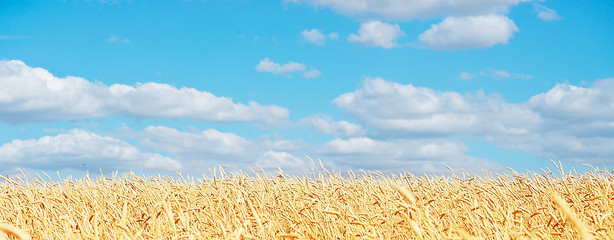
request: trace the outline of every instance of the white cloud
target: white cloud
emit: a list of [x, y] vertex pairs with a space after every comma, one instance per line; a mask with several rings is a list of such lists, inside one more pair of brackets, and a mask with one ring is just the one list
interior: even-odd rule
[[485, 76], [499, 80], [506, 79], [534, 79], [533, 75], [529, 74], [511, 73], [507, 71], [490, 69], [489, 70], [485, 72], [480, 70], [479, 74]]
[[306, 79], [316, 78], [320, 76], [321, 76], [321, 72], [319, 70], [315, 69], [312, 69], [305, 71], [303, 75]]
[[[418, 174], [448, 172], [441, 164], [446, 164], [454, 168], [464, 168], [475, 173], [482, 169], [497, 170], [498, 165], [483, 159], [477, 159], [465, 156], [466, 148], [463, 144], [442, 139], [424, 139], [418, 140], [398, 139], [378, 140], [360, 136], [343, 139], [335, 139], [320, 145], [310, 146], [299, 141], [274, 138], [266, 136], [255, 139], [247, 139], [236, 134], [211, 129], [182, 131], [162, 126], [150, 126], [135, 132], [123, 124], [118, 134], [138, 142], [139, 146], [155, 153], [144, 153], [136, 147], [117, 138], [103, 136], [83, 130], [76, 129], [66, 133], [29, 140], [15, 140], [0, 146], [0, 164], [4, 167], [0, 173], [13, 173], [20, 168], [31, 172], [41, 170], [67, 170], [96, 172], [101, 168], [103, 172], [132, 170], [141, 171], [173, 171], [177, 170], [190, 174], [201, 174], [219, 165], [228, 165], [231, 171], [249, 171], [249, 168], [257, 168], [256, 164], [268, 172], [282, 168], [286, 173], [298, 175], [320, 169], [315, 162], [309, 161], [305, 158], [297, 156], [295, 152], [305, 152], [310, 156], [322, 158], [326, 166], [331, 166], [338, 170], [358, 169], [377, 170], [388, 173], [407, 171]], [[317, 125], [322, 130], [345, 135], [355, 135], [351, 132], [364, 132], [358, 126], [344, 122], [329, 122]], [[158, 153], [163, 153], [171, 157], [166, 157]]]
[[241, 157], [249, 154], [250, 150], [248, 148], [250, 144], [248, 140], [235, 134], [220, 132], [214, 129], [209, 129], [198, 132], [181, 132], [176, 129], [160, 126], [149, 126], [136, 135], [143, 146], [163, 152], [184, 157], [197, 158], [200, 156], [217, 156], [218, 158], [235, 157]]
[[378, 140], [366, 137], [356, 137], [358, 138], [340, 139], [335, 139], [328, 142], [315, 151], [317, 154], [322, 156], [325, 162], [340, 169], [363, 169], [367, 170], [374, 169], [388, 173], [396, 173], [408, 171], [415, 174], [448, 173], [450, 172], [442, 165], [445, 164], [455, 169], [463, 168], [467, 171], [474, 173], [478, 173], [485, 169], [491, 171], [498, 170], [502, 167], [497, 164], [484, 159], [478, 159], [466, 156], [465, 155], [467, 148], [463, 144], [438, 138], [434, 139], [422, 139], [418, 140], [406, 139], [398, 139]]
[[425, 47], [440, 50], [451, 50], [475, 48], [488, 48], [498, 44], [506, 44], [515, 32], [519, 31], [514, 22], [506, 16], [500, 15], [485, 15], [481, 16], [455, 17], [454, 16], [446, 17], [442, 22], [432, 25], [430, 29], [417, 36], [419, 40]]
[[468, 72], [460, 72], [458, 78], [461, 80], [470, 80], [474, 78], [473, 74], [472, 74]]
[[280, 168], [285, 172], [299, 174], [320, 169], [315, 163], [298, 156], [294, 152], [306, 152], [310, 156], [322, 159], [325, 164], [339, 170], [356, 169], [379, 170], [387, 172], [408, 171], [420, 174], [424, 171], [431, 173], [448, 172], [442, 164], [446, 164], [455, 168], [463, 167], [467, 170], [477, 172], [483, 168], [491, 170], [498, 169], [498, 165], [486, 160], [468, 157], [463, 154], [468, 150], [463, 144], [439, 138], [414, 140], [400, 139], [379, 140], [358, 136], [365, 131], [357, 125], [345, 122], [334, 122], [324, 117], [307, 119], [307, 124], [313, 123], [318, 130], [346, 136], [355, 135], [344, 139], [337, 138], [323, 144], [310, 146], [298, 141], [264, 137], [253, 139], [247, 139], [233, 133], [222, 132], [212, 129], [183, 131], [161, 126], [150, 126], [141, 131], [131, 133], [129, 137], [135, 139], [145, 148], [171, 155], [180, 161], [186, 172], [202, 172], [217, 165], [226, 165], [235, 170], [247, 170], [258, 165], [270, 171]]
[[[432, 25], [430, 29], [419, 35], [418, 39], [420, 44], [416, 45], [439, 50], [451, 50], [475, 48], [487, 48], [499, 44], [505, 44], [518, 29], [513, 21], [506, 16], [509, 12], [509, 8], [523, 2], [528, 2], [534, 0], [460, 0], [456, 1], [442, 0], [352, 0], [348, 1], [330, 0], [284, 0], [284, 2], [290, 2], [298, 4], [304, 3], [318, 7], [329, 8], [335, 12], [362, 20], [408, 21], [418, 19], [444, 19], [438, 24]], [[542, 7], [536, 7], [539, 17], [545, 19], [556, 19], [556, 11]], [[360, 38], [361, 34], [351, 36], [352, 41], [364, 43], [374, 43], [365, 37]], [[397, 46], [393, 44], [387, 44], [388, 48]], [[367, 45], [380, 46], [372, 44]]]
[[246, 170], [250, 168], [255, 168], [257, 164], [266, 169], [273, 170], [279, 168], [296, 173], [308, 170], [309, 164], [303, 159], [295, 156], [290, 152], [305, 147], [302, 143], [297, 141], [278, 139], [271, 139], [266, 137], [250, 140], [233, 133], [221, 132], [215, 129], [195, 130], [184, 132], [171, 128], [160, 126], [149, 126], [142, 131], [132, 133], [130, 137], [138, 140], [143, 147], [174, 156], [184, 165], [187, 171], [198, 171], [202, 172], [217, 165], [227, 165], [236, 170]]
[[145, 170], [165, 170], [172, 171], [182, 169], [181, 164], [174, 159], [157, 154], [143, 153], [134, 146], [115, 138], [102, 136], [83, 130], [74, 129], [67, 133], [60, 134], [56, 136], [46, 136], [38, 139], [20, 140], [15, 140], [0, 146], [0, 163], [6, 171], [10, 171], [17, 168], [23, 168], [41, 170], [83, 170], [96, 171], [100, 169], [106, 172], [117, 170], [132, 170], [136, 169]]
[[306, 29], [302, 31], [302, 35], [305, 40], [311, 43], [318, 45], [325, 45], [325, 36], [321, 31], [317, 29], [313, 29], [309, 30]]
[[586, 163], [614, 163], [614, 107], [614, 79], [597, 80], [590, 89], [567, 84], [558, 84], [546, 93], [537, 94], [525, 103], [510, 104], [495, 95], [486, 96], [480, 92], [473, 94], [461, 94], [453, 92], [443, 92], [396, 83], [377, 78], [367, 78], [362, 88], [350, 93], [343, 94], [333, 101], [338, 106], [357, 119], [367, 127], [379, 131], [383, 136], [409, 139], [424, 138], [444, 138], [467, 135], [483, 139], [501, 147], [526, 151], [540, 156], [569, 161], [580, 161]]
[[357, 169], [378, 170], [391, 173], [397, 171], [407, 171], [420, 174], [424, 172], [433, 173], [449, 172], [442, 164], [446, 164], [454, 168], [463, 168], [476, 173], [483, 169], [495, 170], [500, 167], [496, 164], [485, 160], [465, 156], [466, 146], [461, 143], [438, 138], [424, 139], [397, 139], [379, 140], [360, 136], [366, 131], [358, 125], [341, 121], [334, 122], [327, 118], [318, 116], [306, 119], [300, 124], [312, 124], [315, 130], [350, 138], [337, 138], [323, 144], [309, 146], [299, 141], [264, 137], [253, 139], [247, 139], [233, 133], [223, 132], [211, 129], [183, 131], [161, 126], [150, 126], [141, 131], [131, 133], [129, 138], [135, 139], [145, 148], [170, 155], [180, 161], [185, 171], [202, 172], [217, 165], [227, 165], [234, 170], [248, 170], [257, 164], [267, 170], [283, 169], [286, 173], [299, 174], [320, 168], [305, 158], [297, 156], [296, 152], [305, 152], [309, 156], [322, 159], [326, 166], [332, 167], [337, 170]]
[[75, 77], [57, 78], [43, 68], [32, 68], [17, 60], [10, 61], [0, 61], [0, 117], [3, 121], [17, 123], [21, 122], [59, 120], [71, 120], [106, 116], [103, 100], [108, 96], [104, 86], [100, 84], [90, 82], [82, 78]]
[[384, 48], [391, 48], [399, 46], [396, 39], [406, 35], [400, 28], [398, 24], [392, 24], [379, 21], [369, 21], [361, 24], [360, 28], [358, 31], [358, 35], [354, 34], [349, 34], [348, 41], [367, 46], [381, 47]]
[[288, 115], [288, 110], [277, 106], [263, 106], [255, 102], [251, 102], [247, 105], [235, 103], [231, 98], [221, 97], [217, 97], [210, 93], [186, 87], [179, 89], [166, 84], [152, 83], [145, 83], [135, 87], [119, 84], [115, 84], [109, 87], [112, 98], [110, 100], [112, 111], [119, 115], [136, 117], [141, 118], [186, 118], [201, 121], [223, 122], [228, 121], [255, 121], [269, 123], [274, 123], [286, 118]]
[[297, 157], [287, 152], [282, 152], [269, 150], [260, 154], [257, 160], [259, 166], [265, 169], [281, 169], [286, 172], [299, 173], [307, 173], [316, 166], [312, 164], [310, 165], [305, 159]]
[[[609, 134], [609, 137], [595, 136], [581, 136], [584, 134], [580, 132], [575, 135], [568, 132], [561, 132], [551, 131], [536, 133], [530, 133], [524, 136], [499, 137], [486, 140], [504, 148], [522, 150], [536, 155], [543, 158], [549, 158], [562, 161], [566, 161], [587, 164], [614, 164], [614, 139], [612, 136], [614, 124], [609, 123], [609, 126], [602, 128], [609, 132], [599, 134], [601, 135]], [[596, 129], [590, 127], [584, 129], [592, 130]]]
[[321, 74], [319, 70], [312, 68], [308, 68], [305, 64], [294, 62], [292, 61], [282, 65], [278, 63], [272, 61], [267, 57], [260, 61], [258, 65], [255, 66], [255, 69], [260, 72], [267, 72], [284, 75], [288, 73], [297, 72], [302, 72], [305, 78], [312, 78], [319, 77]]
[[540, 119], [540, 115], [521, 105], [504, 103], [497, 95], [484, 96], [480, 91], [474, 95], [467, 94], [463, 95], [455, 92], [440, 92], [428, 88], [418, 87], [391, 82], [380, 78], [367, 78], [362, 89], [341, 95], [333, 101], [337, 105], [369, 127], [382, 131], [389, 135], [393, 135], [409, 137], [431, 137], [470, 134], [481, 136], [492, 133], [521, 134], [535, 130]]
[[334, 11], [345, 15], [354, 16], [362, 18], [374, 18], [392, 20], [410, 20], [419, 18], [424, 19], [444, 17], [453, 15], [458, 16], [481, 15], [497, 13], [507, 13], [510, 6], [512, 6], [528, 0], [461, 0], [457, 1], [439, 0], [353, 0], [349, 1], [335, 0], [284, 0], [285, 2], [304, 3], [320, 7], [330, 8]]
[[443, 134], [456, 133], [460, 131], [470, 132], [477, 123], [477, 118], [471, 113], [472, 107], [471, 103], [458, 93], [452, 92], [441, 93], [427, 88], [418, 88], [411, 85], [403, 85], [387, 81], [380, 78], [367, 78], [364, 83], [363, 89], [341, 95], [332, 102], [353, 116], [367, 124], [381, 130], [389, 130], [394, 132], [407, 131], [414, 133]]
[[317, 132], [322, 134], [333, 135], [339, 137], [343, 137], [362, 136], [366, 134], [366, 130], [359, 125], [345, 121], [338, 121], [336, 122], [332, 121], [331, 117], [323, 115], [319, 115], [317, 116], [313, 116], [299, 120], [299, 125], [307, 126], [311, 128]]
[[264, 123], [269, 124], [279, 122], [287, 118], [289, 110], [276, 106], [263, 106], [252, 101], [247, 105], [233, 102], [231, 98], [215, 96], [208, 92], [185, 87], [179, 89], [166, 84], [154, 83], [146, 83], [135, 86], [116, 84], [109, 86], [99, 83], [94, 83], [82, 78], [69, 76], [64, 78], [54, 76], [46, 70], [41, 68], [33, 68], [18, 60], [0, 61], [0, 121], [14, 123], [65, 120], [75, 120], [113, 116], [122, 116], [138, 118], [185, 118], [199, 121], [230, 122], [242, 121]]
[[571, 123], [579, 119], [587, 121], [581, 124], [587, 124], [597, 121], [605, 121], [614, 123], [614, 78], [595, 81], [591, 88], [587, 88], [566, 84], [558, 84], [547, 92], [535, 95], [528, 102], [530, 107], [544, 116], [554, 120], [556, 119], [562, 121], [566, 120], [570, 121], [570, 127], [574, 127]]
[[309, 30], [305, 29], [301, 33], [304, 39], [308, 42], [314, 44], [323, 46], [326, 42], [326, 38], [334, 39], [338, 39], [338, 37], [339, 37], [337, 33], [331, 33], [328, 35], [324, 35], [324, 34], [321, 30], [317, 29], [313, 29]]
[[258, 65], [254, 68], [258, 71], [263, 72], [268, 72], [272, 73], [283, 74], [288, 72], [303, 71], [307, 68], [304, 64], [295, 62], [289, 62], [283, 65], [276, 63], [272, 61], [268, 58], [264, 58], [264, 59], [260, 61]]
[[534, 8], [536, 12], [537, 10], [538, 16], [537, 14], [538, 18], [539, 18], [545, 21], [552, 21], [561, 20], [562, 18], [556, 12], [556, 11], [545, 6], [537, 3], [534, 3]]

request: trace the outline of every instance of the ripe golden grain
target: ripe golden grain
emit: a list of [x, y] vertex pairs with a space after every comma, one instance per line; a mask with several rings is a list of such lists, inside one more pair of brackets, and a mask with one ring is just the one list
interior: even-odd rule
[[405, 199], [406, 200], [413, 205], [415, 204], [416, 200], [415, 198], [408, 190], [401, 186], [395, 183], [390, 183], [390, 186], [401, 194]]
[[553, 192], [551, 196], [553, 201], [558, 207], [559, 207], [561, 211], [567, 218], [577, 230], [580, 236], [580, 239], [585, 240], [594, 240], [593, 236], [589, 233], [585, 226], [582, 222], [571, 209], [568, 205], [558, 194], [554, 193]]
[[9, 236], [13, 235], [15, 237], [18, 239], [23, 240], [30, 240], [30, 238], [28, 235], [18, 228], [11, 225], [5, 224], [0, 223], [0, 232], [1, 232]]
[[360, 176], [350, 171], [345, 177], [334, 171], [323, 170], [323, 174], [313, 173], [313, 177], [289, 177], [281, 172], [269, 173], [260, 169], [251, 176], [222, 169], [212, 171], [211, 175], [196, 179], [179, 174], [177, 178], [167, 176], [147, 177], [126, 173], [120, 176], [74, 179], [69, 178], [56, 182], [42, 178], [0, 177], [0, 224], [0, 240], [5, 232], [10, 239], [136, 239], [475, 239], [608, 239], [614, 235], [614, 177], [610, 172], [597, 170], [585, 174], [569, 173], [555, 176], [549, 170], [538, 173], [530, 172], [522, 174], [512, 171], [503, 174], [467, 175], [445, 177], [430, 175], [418, 177], [408, 173], [387, 176], [380, 173], [365, 173]]

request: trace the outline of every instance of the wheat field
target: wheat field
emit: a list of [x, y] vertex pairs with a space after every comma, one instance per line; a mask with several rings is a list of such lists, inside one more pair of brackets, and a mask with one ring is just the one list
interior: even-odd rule
[[520, 173], [510, 170], [502, 174], [469, 175], [465, 174], [442, 176], [427, 175], [417, 176], [407, 173], [394, 175], [366, 172], [355, 173], [351, 171], [343, 174], [329, 171], [296, 177], [262, 171], [248, 173], [232, 173], [220, 167], [197, 178], [183, 175], [147, 177], [128, 173], [77, 179], [67, 178], [56, 182], [43, 172], [35, 178], [17, 177], [2, 177], [0, 185], [0, 239], [448, 239], [610, 239], [614, 234], [614, 173], [597, 169], [582, 175], [564, 170]]

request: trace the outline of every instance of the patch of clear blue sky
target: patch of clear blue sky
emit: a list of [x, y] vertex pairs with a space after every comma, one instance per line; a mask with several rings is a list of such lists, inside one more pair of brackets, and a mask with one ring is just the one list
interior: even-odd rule
[[[540, 3], [556, 10], [563, 20], [548, 22], [537, 19], [532, 3], [522, 3], [511, 8], [509, 15], [520, 29], [507, 45], [498, 45], [492, 48], [452, 51], [439, 51], [407, 47], [392, 49], [370, 48], [349, 43], [345, 38], [351, 33], [357, 33], [361, 19], [339, 15], [328, 9], [316, 9], [306, 5], [284, 4], [280, 1], [146, 1], [136, 0], [114, 4], [102, 4], [97, 1], [62, 1], [0, 1], [0, 35], [21, 37], [16, 39], [0, 40], [0, 59], [20, 59], [30, 66], [45, 68], [57, 76], [79, 76], [91, 81], [99, 81], [108, 85], [118, 83], [133, 85], [138, 82], [157, 82], [189, 87], [232, 98], [241, 103], [255, 102], [280, 106], [290, 109], [290, 119], [295, 120], [315, 114], [324, 113], [332, 116], [337, 120], [352, 120], [330, 102], [339, 95], [360, 88], [363, 76], [377, 76], [400, 83], [428, 87], [439, 91], [473, 92], [482, 89], [488, 94], [497, 93], [511, 103], [523, 102], [533, 95], [546, 91], [559, 82], [578, 84], [614, 76], [614, 31], [609, 30], [614, 24], [612, 1], [548, 1]], [[194, 126], [205, 129], [210, 127], [254, 138], [269, 132], [243, 124], [201, 123], [183, 120], [135, 120], [112, 118], [97, 126], [87, 126], [87, 122], [23, 124], [19, 126], [0, 125], [2, 142], [8, 142], [16, 136], [21, 139], [45, 136], [43, 129], [70, 129], [79, 127], [109, 132], [126, 122], [138, 131], [150, 124], [179, 128]], [[322, 77], [306, 80], [295, 73], [293, 78], [255, 71], [254, 66], [265, 57], [282, 64], [291, 61], [303, 63], [322, 72]], [[416, 43], [417, 36], [440, 19], [427, 19], [397, 22], [407, 36], [400, 39], [401, 43]], [[468, 142], [472, 155], [491, 159], [503, 163], [512, 163], [507, 150], [501, 150], [488, 144]], [[337, 40], [327, 40], [327, 46], [316, 46], [302, 40], [300, 31], [317, 27], [326, 33], [337, 32], [341, 37]], [[279, 130], [288, 139], [301, 139], [311, 142], [322, 142], [330, 138], [299, 129]], [[533, 75], [534, 79], [510, 79], [496, 80], [476, 73], [490, 69]], [[461, 71], [477, 74], [471, 81], [460, 81], [457, 76]], [[527, 154], [519, 154], [519, 158], [536, 159]], [[116, 36], [117, 42], [105, 41]]]

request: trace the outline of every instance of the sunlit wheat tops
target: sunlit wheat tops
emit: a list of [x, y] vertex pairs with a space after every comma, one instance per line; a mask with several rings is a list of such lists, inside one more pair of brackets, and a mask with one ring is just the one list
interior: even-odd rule
[[596, 169], [586, 174], [541, 172], [520, 174], [513, 171], [501, 174], [434, 176], [415, 176], [409, 173], [386, 176], [379, 174], [349, 172], [343, 175], [334, 172], [298, 177], [260, 172], [231, 174], [221, 168], [213, 173], [197, 178], [179, 175], [175, 178], [169, 176], [139, 177], [129, 172], [120, 176], [75, 179], [67, 178], [58, 183], [46, 178], [2, 177], [0, 185], [0, 239], [173, 239], [610, 239], [614, 234], [614, 186], [612, 173]]

